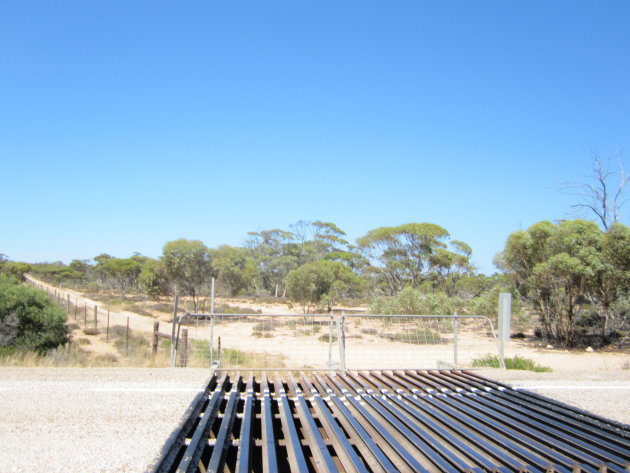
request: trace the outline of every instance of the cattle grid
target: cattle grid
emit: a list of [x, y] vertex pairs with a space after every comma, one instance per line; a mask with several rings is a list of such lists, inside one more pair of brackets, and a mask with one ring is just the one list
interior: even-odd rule
[[630, 427], [589, 413], [530, 392], [516, 389], [480, 376], [473, 370], [332, 371], [322, 372], [228, 372], [219, 370], [212, 373], [206, 388], [192, 403], [181, 424], [165, 445], [161, 457], [153, 469], [154, 473], [179, 472], [391, 472], [505, 473], [512, 472], [552, 473], [627, 473], [630, 469]]

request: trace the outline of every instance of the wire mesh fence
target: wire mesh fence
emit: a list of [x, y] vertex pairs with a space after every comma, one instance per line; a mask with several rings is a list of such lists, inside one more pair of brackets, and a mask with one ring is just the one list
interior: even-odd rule
[[175, 342], [172, 346], [171, 361], [173, 366], [205, 366], [229, 369], [317, 370], [330, 369], [352, 370], [375, 369], [407, 369], [453, 367], [471, 367], [474, 359], [499, 352], [495, 330], [490, 320], [482, 316], [438, 316], [422, 315], [406, 316], [323, 314], [305, 315], [185, 314], [179, 317], [174, 336]]
[[501, 358], [496, 334], [492, 322], [484, 316], [468, 315], [437, 316], [421, 315], [307, 314], [179, 314], [173, 323], [161, 322], [161, 327], [154, 318], [105, 310], [89, 299], [36, 284], [68, 312], [69, 325], [81, 331], [76, 340], [80, 345], [85, 335], [95, 336], [110, 345], [112, 361], [135, 365], [197, 367], [233, 369], [307, 370], [373, 370], [472, 367], [474, 360], [490, 354]]

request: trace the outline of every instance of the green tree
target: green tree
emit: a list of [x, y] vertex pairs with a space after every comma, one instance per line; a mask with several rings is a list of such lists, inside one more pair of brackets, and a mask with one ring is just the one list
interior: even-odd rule
[[510, 235], [500, 261], [502, 267], [516, 284], [520, 293], [526, 297], [540, 316], [544, 335], [567, 346], [576, 345], [575, 332], [576, 325], [584, 324], [593, 308], [602, 320], [600, 325], [605, 327], [611, 318], [610, 309], [619, 298], [627, 298], [629, 288], [625, 283], [628, 274], [627, 257], [617, 259], [618, 251], [630, 249], [630, 234], [626, 226], [615, 224], [604, 234], [594, 222], [582, 220], [564, 221], [557, 225], [545, 221], [535, 224], [526, 231], [517, 231]]
[[325, 260], [321, 260], [316, 262], [308, 263], [290, 272], [287, 279], [288, 293], [291, 300], [300, 303], [305, 313], [309, 313], [311, 308], [318, 305], [325, 305], [330, 312], [338, 298], [359, 294], [364, 286], [364, 281], [359, 277], [348, 267], [342, 263]]
[[255, 287], [258, 296], [262, 288], [277, 297], [284, 297], [286, 293], [286, 279], [290, 271], [299, 267], [300, 255], [299, 247], [295, 242], [295, 234], [279, 229], [248, 233], [249, 239], [245, 242], [255, 267], [255, 275], [252, 281]]
[[143, 265], [142, 270], [138, 278], [138, 283], [140, 287], [147, 295], [153, 299], [157, 299], [161, 296], [169, 295], [169, 283], [165, 265], [163, 261], [153, 260], [149, 260]]
[[85, 277], [84, 273], [77, 269], [76, 264], [68, 266], [61, 262], [55, 262], [53, 263], [40, 263], [32, 264], [29, 272], [37, 277], [57, 285], [70, 284], [75, 284], [83, 281]]
[[14, 277], [20, 280], [24, 280], [24, 275], [30, 271], [31, 265], [21, 262], [3, 261], [0, 265], [0, 274], [5, 274], [5, 275]]
[[110, 278], [119, 289], [123, 298], [130, 289], [137, 287], [138, 278], [142, 270], [142, 264], [131, 258], [125, 259], [111, 258], [104, 261], [102, 265], [102, 272]]
[[446, 277], [456, 265], [465, 266], [463, 261], [468, 259], [460, 252], [468, 246], [458, 241], [454, 252], [445, 252], [449, 235], [446, 229], [432, 223], [410, 223], [394, 227], [381, 227], [370, 231], [364, 236], [357, 240], [359, 250], [369, 263], [368, 271], [377, 278], [384, 282], [389, 294], [395, 294], [408, 285], [415, 288], [430, 278], [429, 272], [432, 268]]
[[253, 279], [255, 268], [253, 260], [249, 257], [246, 249], [237, 247], [232, 247], [227, 245], [223, 245], [218, 248], [211, 251], [211, 257], [213, 270], [217, 277], [218, 284], [224, 287], [230, 296], [235, 296], [248, 288]]
[[178, 293], [191, 296], [195, 311], [198, 306], [198, 298], [201, 292], [201, 288], [208, 282], [213, 273], [210, 258], [210, 251], [201, 241], [193, 240], [180, 239], [178, 240], [169, 242], [164, 245], [162, 260], [168, 280], [175, 288]]
[[450, 242], [451, 250], [443, 248], [438, 248], [429, 258], [429, 273], [434, 283], [434, 289], [440, 289], [450, 295], [455, 295], [457, 288], [457, 281], [463, 277], [473, 274], [473, 268], [470, 262], [470, 258], [472, 254], [472, 250], [470, 246], [464, 242], [455, 240]]

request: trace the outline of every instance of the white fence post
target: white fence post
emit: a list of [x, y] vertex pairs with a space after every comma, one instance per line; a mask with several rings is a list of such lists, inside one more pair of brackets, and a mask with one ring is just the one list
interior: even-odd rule
[[499, 352], [500, 358], [500, 362], [503, 368], [505, 367], [505, 345], [510, 339], [511, 311], [512, 293], [499, 293], [498, 318]]

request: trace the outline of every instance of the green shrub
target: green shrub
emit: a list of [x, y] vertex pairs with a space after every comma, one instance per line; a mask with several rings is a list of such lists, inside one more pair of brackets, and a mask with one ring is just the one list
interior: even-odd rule
[[[536, 364], [536, 362], [530, 359], [523, 358], [517, 355], [517, 356], [510, 358], [505, 358], [506, 369], [511, 370], [522, 370], [538, 372], [549, 372], [553, 370], [549, 367], [543, 366]], [[489, 354], [483, 357], [473, 360], [473, 367], [485, 367], [500, 368], [500, 360], [498, 356]]]
[[418, 345], [443, 343], [444, 341], [440, 335], [440, 334], [430, 329], [415, 329], [403, 333], [393, 334], [390, 333], [381, 335], [382, 337], [392, 341]]
[[34, 288], [18, 284], [15, 280], [1, 276], [0, 281], [0, 347], [13, 347], [26, 350], [33, 350], [41, 353], [67, 343], [68, 330], [65, 324], [66, 318], [65, 312], [49, 300], [46, 293]]
[[391, 298], [380, 297], [375, 299], [370, 305], [370, 313], [374, 314], [391, 315], [453, 315], [460, 302], [458, 299], [440, 292], [436, 293], [423, 294], [418, 290], [408, 287], [399, 292], [395, 297]]
[[273, 338], [274, 336], [272, 333], [260, 331], [261, 330], [253, 330], [251, 335], [257, 338]]
[[317, 339], [322, 342], [328, 343], [330, 338], [332, 339], [332, 342], [336, 342], [337, 340], [337, 336], [336, 334], [332, 334], [332, 337], [330, 337], [330, 334], [326, 333], [321, 335]]
[[280, 325], [282, 325], [275, 321], [263, 321], [265, 322], [261, 322], [254, 324], [252, 330], [256, 332], [268, 332], [273, 331]]

